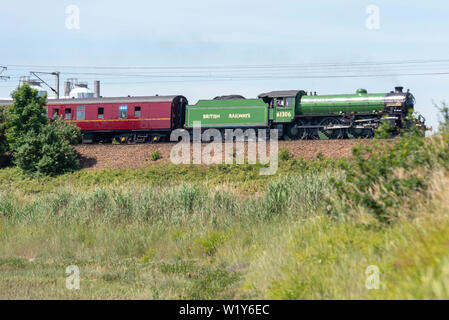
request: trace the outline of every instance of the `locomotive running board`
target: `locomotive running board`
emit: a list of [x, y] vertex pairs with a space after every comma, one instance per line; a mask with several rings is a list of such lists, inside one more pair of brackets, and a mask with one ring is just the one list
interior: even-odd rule
[[347, 129], [351, 128], [358, 129], [365, 129], [374, 128], [378, 126], [375, 124], [371, 125], [373, 126], [362, 125], [358, 125], [354, 126], [349, 125], [343, 126], [345, 125], [333, 126], [299, 126], [296, 128], [307, 129], [322, 129], [326, 130], [339, 129]]

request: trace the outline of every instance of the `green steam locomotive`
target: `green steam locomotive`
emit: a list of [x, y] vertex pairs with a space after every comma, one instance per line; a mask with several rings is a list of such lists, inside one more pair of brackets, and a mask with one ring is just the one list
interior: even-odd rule
[[[373, 137], [375, 131], [383, 121], [389, 121], [393, 129], [398, 129], [407, 126], [406, 119], [410, 111], [414, 109], [415, 99], [409, 91], [403, 93], [403, 87], [396, 87], [394, 91], [387, 93], [369, 93], [364, 89], [358, 89], [355, 94], [319, 95], [301, 90], [274, 91], [260, 94], [257, 99], [246, 99], [241, 96], [223, 96], [217, 97], [212, 100], [201, 100], [194, 105], [187, 105], [185, 115], [185, 128], [193, 128], [195, 122], [200, 122], [202, 128], [278, 128], [279, 136], [286, 140], [309, 139], [325, 139], [368, 138]], [[419, 124], [424, 125], [425, 118], [418, 116]]]

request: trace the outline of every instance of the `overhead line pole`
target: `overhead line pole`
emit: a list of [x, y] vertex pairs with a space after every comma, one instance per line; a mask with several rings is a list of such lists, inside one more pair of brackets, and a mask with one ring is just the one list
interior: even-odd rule
[[7, 67], [5, 66], [0, 66], [1, 69], [0, 74], [0, 79], [7, 80], [11, 78], [8, 76], [1, 76], [1, 73], [3, 73], [3, 71], [7, 70]]
[[[59, 99], [59, 95], [60, 91], [59, 87], [60, 87], [59, 81], [60, 79], [60, 72], [44, 72], [34, 71], [30, 71], [30, 75], [31, 74], [35, 76], [45, 84], [55, 93], [56, 97], [56, 99]], [[55, 76], [56, 77], [56, 81], [55, 85], [56, 89], [55, 89], [52, 87], [36, 74], [42, 74], [50, 74]]]

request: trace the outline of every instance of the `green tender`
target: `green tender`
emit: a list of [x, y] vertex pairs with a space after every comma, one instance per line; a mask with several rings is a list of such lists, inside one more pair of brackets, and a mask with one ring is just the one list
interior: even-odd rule
[[232, 100], [200, 100], [197, 104], [187, 106], [186, 111], [186, 128], [193, 128], [193, 122], [197, 121], [201, 122], [201, 127], [212, 127], [216, 128], [225, 127], [264, 127], [268, 126], [268, 105], [264, 103], [262, 99], [236, 99]]

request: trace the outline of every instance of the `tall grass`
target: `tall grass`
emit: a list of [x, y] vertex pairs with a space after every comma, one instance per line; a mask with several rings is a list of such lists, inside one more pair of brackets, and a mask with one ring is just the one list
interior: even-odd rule
[[4, 217], [17, 223], [28, 223], [45, 222], [58, 224], [63, 223], [87, 223], [95, 221], [103, 223], [120, 223], [141, 222], [156, 224], [186, 225], [199, 224], [209, 225], [214, 224], [228, 225], [236, 221], [245, 222], [274, 219], [281, 216], [304, 216], [314, 213], [322, 203], [322, 199], [330, 195], [329, 174], [319, 174], [308, 173], [296, 175], [287, 175], [276, 179], [269, 183], [266, 192], [260, 197], [248, 197], [242, 201], [241, 196], [228, 190], [218, 190], [211, 192], [205, 185], [182, 183], [178, 186], [170, 187], [160, 187], [148, 185], [135, 185], [115, 187], [98, 187], [85, 192], [80, 192], [71, 188], [63, 188], [53, 193], [32, 197], [27, 200], [16, 195], [4, 192], [0, 194], [0, 211]]
[[[448, 136], [443, 134], [426, 140], [417, 136], [412, 140], [402, 139], [393, 147], [376, 146], [367, 150], [355, 149], [355, 159], [338, 168], [326, 158], [307, 164], [303, 160], [283, 159], [278, 175], [268, 178], [259, 178], [256, 168], [248, 166], [229, 166], [162, 168], [158, 175], [156, 169], [90, 172], [84, 171], [45, 180], [25, 178], [11, 168], [0, 172], [0, 216], [0, 298], [115, 298], [218, 299], [225, 298], [322, 299], [449, 298], [447, 240], [449, 221]], [[74, 264], [79, 266], [82, 274], [81, 291], [65, 290], [65, 267]], [[365, 285], [366, 278], [365, 269], [374, 264], [380, 269], [380, 290], [368, 290]]]
[[309, 160], [292, 158], [280, 162], [279, 168], [274, 176], [263, 176], [259, 174], [261, 164], [251, 165], [246, 164], [240, 165], [214, 165], [210, 166], [161, 164], [155, 164], [145, 168], [135, 169], [124, 169], [82, 170], [53, 177], [29, 177], [16, 168], [5, 168], [0, 170], [0, 191], [9, 192], [18, 192], [22, 194], [44, 194], [68, 187], [80, 192], [100, 186], [119, 186], [130, 183], [141, 185], [162, 186], [175, 186], [182, 182], [206, 184], [210, 188], [228, 186], [236, 190], [240, 193], [251, 194], [264, 191], [271, 180], [290, 173], [318, 173], [335, 169], [337, 163], [331, 159]]

